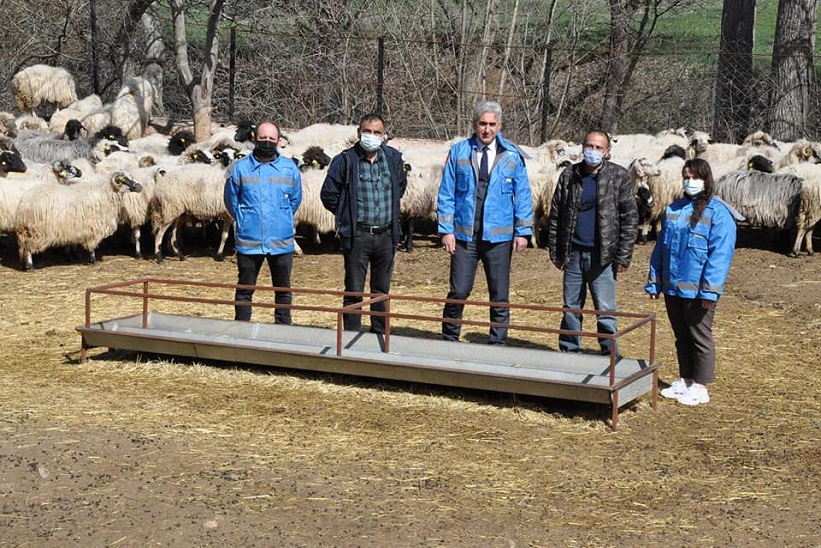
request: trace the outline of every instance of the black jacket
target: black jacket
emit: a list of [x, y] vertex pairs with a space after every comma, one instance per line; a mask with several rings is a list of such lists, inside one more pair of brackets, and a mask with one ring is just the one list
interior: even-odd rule
[[[325, 208], [334, 214], [336, 219], [336, 227], [343, 249], [350, 249], [356, 233], [355, 226], [358, 214], [357, 207], [357, 189], [359, 178], [360, 149], [358, 143], [334, 157], [330, 165], [320, 193], [320, 198]], [[391, 174], [392, 214], [391, 230], [394, 247], [398, 246], [400, 235], [400, 201], [408, 184], [401, 152], [391, 147], [382, 144], [381, 150], [386, 156]]]
[[[599, 172], [597, 180], [597, 219], [596, 234], [600, 255], [600, 264], [605, 265], [613, 262], [624, 267], [629, 266], [637, 233], [637, 212], [633, 182], [628, 172], [622, 167], [606, 160]], [[568, 254], [578, 218], [582, 188], [582, 162], [566, 167], [560, 176], [552, 200], [550, 213], [548, 219], [548, 247], [551, 260], [565, 262]]]

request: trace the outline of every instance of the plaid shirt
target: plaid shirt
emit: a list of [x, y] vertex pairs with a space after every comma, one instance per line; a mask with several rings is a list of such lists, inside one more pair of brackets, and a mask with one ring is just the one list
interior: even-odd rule
[[376, 160], [372, 163], [365, 155], [360, 155], [359, 166], [359, 183], [357, 187], [357, 222], [376, 227], [386, 226], [391, 223], [391, 176], [388, 161], [381, 148], [377, 153]]

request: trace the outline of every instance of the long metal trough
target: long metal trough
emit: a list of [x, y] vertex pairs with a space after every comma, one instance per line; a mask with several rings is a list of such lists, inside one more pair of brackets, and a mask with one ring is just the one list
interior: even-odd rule
[[[641, 328], [648, 330], [648, 352], [645, 357], [631, 358], [590, 354], [566, 354], [544, 349], [454, 342], [391, 333], [391, 326], [404, 319], [442, 322], [441, 317], [391, 313], [391, 301], [403, 301], [404, 307], [418, 303], [443, 303], [446, 299], [362, 294], [366, 304], [375, 300], [385, 300], [386, 331], [384, 335], [342, 331], [342, 312], [370, 314], [369, 310], [299, 304], [300, 295], [332, 296], [337, 303], [342, 292], [293, 288], [294, 302], [289, 308], [324, 312], [337, 315], [337, 328], [248, 322], [154, 311], [150, 310], [152, 302], [171, 301], [234, 306], [233, 299], [172, 294], [168, 288], [193, 287], [197, 293], [203, 290], [232, 291], [237, 285], [170, 280], [143, 279], [86, 289], [86, 323], [77, 328], [82, 338], [82, 360], [86, 359], [86, 348], [104, 347], [221, 361], [335, 373], [565, 399], [611, 405], [611, 425], [615, 430], [620, 407], [651, 392], [651, 405], [656, 408], [658, 364], [654, 359], [655, 317], [617, 312], [623, 325], [614, 339]], [[95, 293], [142, 300], [142, 310], [134, 315], [92, 322], [92, 297]], [[511, 323], [510, 330], [557, 333], [557, 329]], [[512, 309], [559, 312], [559, 308], [509, 304]], [[253, 307], [270, 308], [278, 305], [259, 301]], [[464, 324], [488, 326], [488, 322], [462, 320]], [[492, 304], [478, 301], [463, 301], [469, 304], [485, 306]], [[581, 332], [583, 336], [599, 336], [595, 333]], [[260, 286], [261, 291], [278, 289]]]

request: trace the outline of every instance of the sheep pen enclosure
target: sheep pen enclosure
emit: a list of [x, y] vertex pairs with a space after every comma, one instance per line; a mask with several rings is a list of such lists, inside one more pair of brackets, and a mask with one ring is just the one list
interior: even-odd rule
[[[162, 277], [233, 283], [237, 277], [234, 257], [220, 263], [195, 250], [185, 262], [170, 258], [162, 264], [111, 253], [95, 265], [65, 264], [56, 254], [45, 257], [50, 266], [29, 273], [20, 271], [13, 244], [4, 240], [0, 249], [0, 287], [4, 296], [0, 384], [2, 488], [0, 539], [11, 545], [427, 546], [534, 546], [721, 545], [816, 546], [821, 544], [818, 480], [821, 474], [821, 387], [821, 265], [818, 256], [793, 259], [753, 244], [739, 247], [714, 323], [718, 349], [717, 378], [709, 404], [691, 409], [663, 400], [654, 413], [646, 397], [623, 411], [617, 434], [609, 431], [602, 406], [323, 374], [216, 364], [96, 349], [85, 366], [78, 363], [85, 287], [137, 277]], [[633, 265], [617, 282], [621, 310], [654, 313], [659, 317], [656, 347], [664, 382], [678, 376], [672, 335], [661, 304], [642, 293], [652, 244], [636, 247]], [[429, 239], [420, 240], [413, 253], [397, 253], [393, 291], [398, 294], [443, 296], [447, 293], [448, 256]], [[550, 266], [545, 250], [529, 249], [514, 256], [510, 300], [551, 306], [561, 304], [561, 273]], [[342, 289], [342, 257], [328, 249], [295, 258], [292, 281], [297, 286]], [[105, 317], [120, 316], [116, 301], [94, 303]], [[482, 345], [486, 333], [466, 330], [463, 338]], [[481, 272], [472, 296], [487, 296]], [[295, 323], [317, 321], [306, 313], [294, 314]], [[270, 311], [255, 310], [255, 320], [265, 320]], [[178, 312], [197, 316], [204, 312], [194, 308]], [[270, 282], [266, 266], [259, 283]], [[525, 343], [512, 333], [511, 345]]]

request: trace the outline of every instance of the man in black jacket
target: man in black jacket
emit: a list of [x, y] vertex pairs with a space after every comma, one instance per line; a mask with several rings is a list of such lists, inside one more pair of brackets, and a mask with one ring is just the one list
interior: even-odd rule
[[[563, 271], [563, 307], [573, 309], [584, 309], [587, 290], [589, 286], [596, 311], [616, 311], [616, 276], [629, 268], [637, 232], [637, 212], [632, 179], [624, 168], [608, 161], [610, 150], [609, 136], [605, 132], [596, 130], [588, 133], [583, 144], [584, 161], [566, 168], [560, 176], [552, 201], [548, 224], [548, 246], [550, 258], [554, 265]], [[581, 340], [579, 335], [559, 335], [559, 347], [562, 352], [581, 352]], [[615, 334], [617, 328], [615, 315], [597, 315], [597, 333]], [[582, 331], [582, 314], [565, 311], [561, 324], [563, 330]], [[599, 344], [602, 354], [610, 354], [612, 339], [599, 338]]]
[[[399, 205], [406, 188], [407, 182], [403, 159], [399, 151], [384, 144], [384, 120], [378, 114], [366, 114], [360, 121], [358, 132], [359, 141], [352, 147], [343, 151], [332, 160], [320, 194], [324, 207], [335, 214], [337, 230], [341, 241], [345, 271], [345, 292], [363, 292], [368, 267], [370, 264], [370, 292], [385, 294], [389, 292], [396, 251], [400, 235]], [[357, 314], [343, 314], [343, 323], [346, 330], [361, 330], [361, 316]], [[371, 332], [384, 333], [384, 318], [377, 316], [371, 316]], [[343, 306], [363, 301], [361, 297], [345, 295], [343, 299]], [[371, 311], [385, 311], [384, 302], [371, 305]]]

